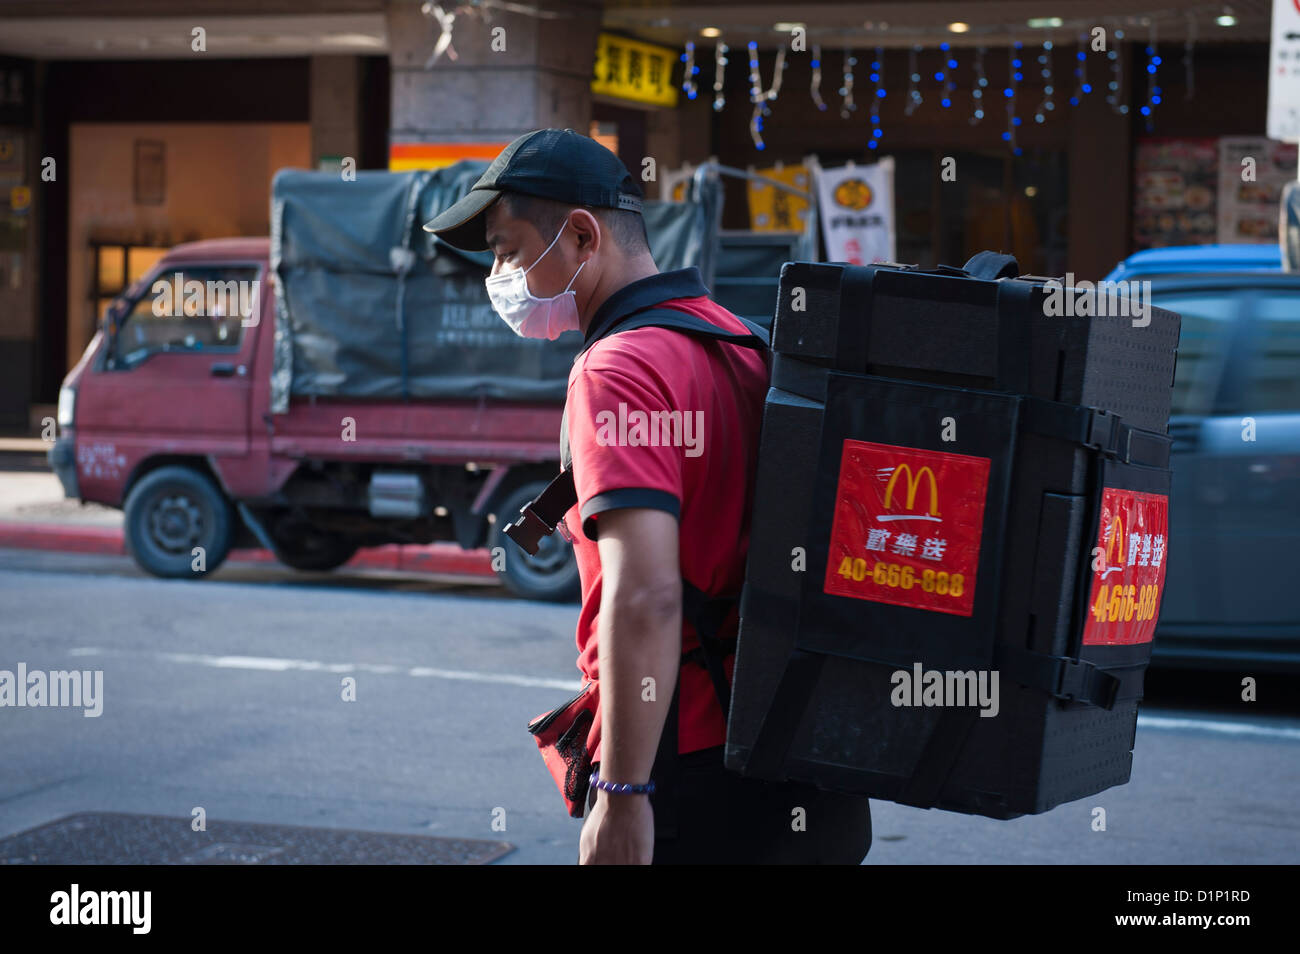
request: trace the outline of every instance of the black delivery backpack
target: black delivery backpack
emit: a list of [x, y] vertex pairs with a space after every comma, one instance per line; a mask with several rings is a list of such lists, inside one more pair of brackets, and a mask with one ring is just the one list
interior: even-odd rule
[[[963, 268], [795, 263], [784, 265], [770, 343], [771, 386], [765, 401], [734, 675], [728, 688], [716, 653], [705, 653], [728, 719], [725, 765], [748, 777], [811, 782], [824, 789], [1002, 819], [1039, 812], [1129, 781], [1137, 714], [1164, 582], [1170, 480], [1168, 422], [1180, 323], [1178, 314], [1095, 288], [1064, 289], [1059, 281], [1024, 276], [1011, 257], [983, 251]], [[530, 553], [576, 501], [565, 442], [564, 470], [505, 532]], [[705, 322], [657, 310], [624, 319], [605, 334], [652, 324], [762, 349], [758, 334], [732, 336]], [[700, 629], [705, 596], [686, 585], [684, 610]]]
[[773, 368], [763, 424], [724, 763], [744, 775], [813, 782], [821, 787], [904, 803], [1004, 819], [1042, 811], [1129, 781], [1138, 708], [1164, 581], [1170, 479], [1168, 426], [1180, 317], [1148, 304], [1142, 316], [1128, 299], [1018, 275], [1013, 258], [985, 252], [961, 268], [789, 263], [783, 267], [772, 337]]

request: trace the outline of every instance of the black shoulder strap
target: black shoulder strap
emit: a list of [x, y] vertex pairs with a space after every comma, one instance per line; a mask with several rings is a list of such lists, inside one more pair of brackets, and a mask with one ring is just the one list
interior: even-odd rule
[[660, 327], [703, 336], [758, 350], [767, 350], [770, 346], [770, 333], [755, 322], [736, 316], [749, 330], [747, 334], [733, 333], [694, 315], [676, 309], [661, 307], [653, 307], [631, 313], [614, 321], [584, 345], [579, 354], [583, 353], [596, 343], [609, 335], [644, 327]]

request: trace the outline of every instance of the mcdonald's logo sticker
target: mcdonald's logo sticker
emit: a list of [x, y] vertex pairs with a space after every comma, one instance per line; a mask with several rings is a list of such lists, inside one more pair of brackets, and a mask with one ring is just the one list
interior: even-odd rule
[[1130, 645], [1152, 641], [1163, 596], [1168, 540], [1168, 499], [1165, 495], [1105, 487], [1103, 491], [1095, 545], [1088, 557], [1091, 562], [1091, 581], [1082, 641], [1084, 645]]
[[923, 479], [928, 478], [928, 483], [930, 506], [929, 515], [938, 518], [938, 495], [936, 479], [930, 466], [922, 466], [913, 478], [910, 465], [904, 462], [893, 468], [892, 473], [886, 485], [885, 494], [883, 503], [886, 510], [891, 508], [893, 490], [898, 479], [903, 475], [907, 474], [906, 511], [912, 511], [918, 487]]
[[967, 616], [973, 613], [990, 462], [988, 458], [846, 439], [843, 444], [823, 591], [829, 594]]

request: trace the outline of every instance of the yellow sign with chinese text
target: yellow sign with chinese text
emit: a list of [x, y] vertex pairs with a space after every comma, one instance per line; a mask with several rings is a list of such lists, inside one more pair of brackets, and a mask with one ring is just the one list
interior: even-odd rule
[[593, 93], [639, 103], [671, 107], [677, 106], [677, 89], [673, 82], [673, 65], [678, 55], [672, 49], [605, 33], [599, 34], [591, 89]]

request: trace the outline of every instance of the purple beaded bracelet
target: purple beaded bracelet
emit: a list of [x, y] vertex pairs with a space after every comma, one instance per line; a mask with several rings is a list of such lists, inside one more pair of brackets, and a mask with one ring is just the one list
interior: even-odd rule
[[644, 784], [622, 783], [610, 782], [599, 778], [598, 772], [593, 768], [590, 784], [599, 789], [618, 794], [652, 794], [655, 790], [654, 780]]

